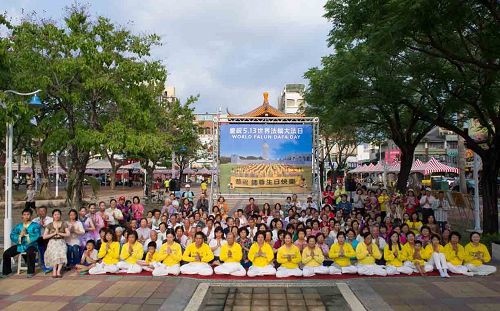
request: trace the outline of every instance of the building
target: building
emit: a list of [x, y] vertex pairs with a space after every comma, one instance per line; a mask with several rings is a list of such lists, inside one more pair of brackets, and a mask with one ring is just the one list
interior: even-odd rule
[[[428, 161], [433, 157], [441, 162], [451, 166], [457, 166], [458, 152], [458, 136], [452, 132], [436, 126], [428, 132], [424, 138], [420, 141], [415, 150], [414, 156], [414, 160], [418, 159], [424, 162]], [[387, 163], [391, 164], [400, 161], [400, 150], [391, 139], [380, 145], [381, 149], [380, 151], [378, 146], [373, 146], [369, 153], [369, 161], [364, 161], [374, 163], [379, 161], [380, 157]]]
[[212, 164], [212, 155], [214, 136], [213, 138], [214, 124], [215, 120], [217, 116], [217, 113], [203, 113], [199, 114], [195, 114], [195, 123], [198, 127], [198, 136], [202, 146], [202, 149], [198, 151], [199, 159], [192, 164], [193, 168], [197, 168], [206, 167], [211, 168]]
[[303, 112], [305, 108], [305, 101], [303, 96], [305, 89], [305, 84], [286, 84], [278, 100], [278, 110], [286, 114], [299, 114]]
[[165, 88], [163, 92], [161, 100], [164, 102], [171, 103], [177, 99], [175, 87], [171, 86], [165, 86]]

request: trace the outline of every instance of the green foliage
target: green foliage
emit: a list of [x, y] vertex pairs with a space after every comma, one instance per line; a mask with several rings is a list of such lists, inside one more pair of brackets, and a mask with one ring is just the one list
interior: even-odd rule
[[[486, 232], [498, 232], [497, 190], [495, 185], [500, 167], [500, 85], [499, 81], [500, 59], [500, 7], [495, 0], [478, 1], [470, 0], [459, 1], [451, 0], [399, 0], [330, 0], [325, 4], [326, 16], [333, 24], [328, 43], [340, 54], [347, 53], [347, 61], [361, 51], [370, 56], [350, 63], [354, 65], [359, 64], [376, 79], [356, 81], [378, 87], [382, 90], [392, 90], [395, 97], [405, 98], [401, 103], [408, 109], [408, 117], [416, 116], [427, 123], [440, 126], [453, 131], [464, 138], [468, 146], [484, 160], [481, 180], [484, 209], [484, 227]], [[471, 119], [477, 121], [485, 134], [480, 137], [463, 129], [464, 122]], [[373, 93], [359, 95], [369, 101], [378, 100], [370, 97]], [[352, 94], [349, 86], [344, 94]], [[380, 84], [380, 78], [388, 83]], [[381, 68], [378, 64], [389, 64]]]

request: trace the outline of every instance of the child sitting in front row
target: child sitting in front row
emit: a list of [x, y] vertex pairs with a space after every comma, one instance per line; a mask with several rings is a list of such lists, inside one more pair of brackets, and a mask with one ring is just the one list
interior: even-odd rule
[[420, 274], [420, 275], [424, 276], [425, 274], [424, 266], [425, 264], [425, 259], [424, 261], [422, 252], [424, 252], [424, 250], [422, 246], [422, 242], [418, 240], [415, 241], [413, 260], [413, 263]]
[[153, 271], [155, 267], [153, 265], [154, 262], [158, 262], [158, 253], [156, 250], [156, 242], [151, 240], [148, 244], [148, 250], [145, 256], [145, 260], [138, 260], [137, 263], [139, 265], [146, 271]]
[[81, 274], [85, 274], [93, 267], [94, 267], [98, 259], [98, 252], [95, 248], [95, 244], [94, 240], [89, 240], [86, 244], [86, 248], [82, 255], [80, 263], [75, 266], [77, 271]]

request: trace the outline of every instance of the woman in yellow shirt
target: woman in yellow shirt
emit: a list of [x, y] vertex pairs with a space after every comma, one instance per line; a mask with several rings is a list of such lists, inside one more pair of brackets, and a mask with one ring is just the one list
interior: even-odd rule
[[469, 271], [467, 267], [463, 264], [465, 257], [465, 251], [464, 247], [460, 243], [461, 236], [458, 232], [454, 231], [450, 233], [450, 242], [444, 246], [444, 251], [448, 268], [452, 273], [461, 274], [468, 276], [473, 276], [473, 273]]
[[437, 268], [442, 278], [449, 278], [448, 270], [448, 266], [445, 255], [444, 247], [440, 243], [440, 237], [436, 234], [432, 234], [431, 239], [431, 243], [427, 244], [425, 250], [430, 256], [429, 264]]
[[403, 265], [404, 258], [403, 251], [403, 247], [400, 242], [399, 237], [399, 233], [393, 232], [390, 237], [390, 241], [385, 245], [384, 250], [384, 258], [386, 261], [386, 271], [388, 275], [393, 275], [403, 273], [409, 275], [413, 273], [413, 269], [409, 267]]
[[89, 274], [96, 274], [115, 273], [120, 269], [116, 266], [119, 261], [120, 245], [116, 240], [116, 237], [114, 233], [111, 229], [107, 229], [105, 234], [104, 239], [100, 247], [98, 254], [98, 258], [103, 260], [101, 262], [96, 264], [97, 265], [89, 270]]
[[314, 276], [316, 274], [329, 274], [329, 268], [323, 265], [324, 257], [323, 252], [320, 247], [316, 245], [316, 236], [310, 236], [307, 238], [308, 244], [307, 246], [302, 252], [303, 276], [306, 277]]
[[252, 262], [252, 266], [248, 269], [247, 275], [251, 277], [267, 275], [275, 275], [277, 270], [273, 267], [272, 263], [274, 259], [274, 255], [272, 247], [267, 243], [265, 241], [265, 231], [258, 231], [256, 234], [256, 242], [254, 242], [250, 248], [248, 255], [248, 259]]
[[356, 251], [356, 256], [358, 260], [357, 269], [359, 275], [373, 275], [386, 276], [387, 273], [383, 266], [375, 265], [375, 260], [381, 259], [382, 255], [377, 245], [372, 242], [372, 237], [370, 232], [365, 232], [363, 235], [364, 241], [358, 244]]
[[356, 253], [351, 244], [345, 242], [345, 235], [342, 231], [337, 234], [337, 240], [330, 248], [328, 256], [335, 262], [329, 267], [329, 274], [337, 274], [346, 273], [353, 274], [357, 273], [357, 267], [351, 264], [351, 258], [356, 256]]
[[178, 275], [180, 272], [180, 262], [182, 258], [182, 252], [181, 245], [175, 241], [175, 235], [174, 230], [170, 228], [166, 232], [166, 241], [160, 248], [158, 255], [158, 261], [152, 265], [156, 266], [153, 272], [153, 276], [165, 276], [169, 274], [174, 275]]
[[[403, 245], [402, 249], [404, 261], [404, 266], [411, 268], [415, 274], [419, 272], [417, 268], [414, 263], [415, 251], [415, 242], [416, 242], [414, 232], [408, 232], [406, 237], [407, 239], [407, 243]], [[423, 261], [423, 266], [424, 272], [429, 272], [433, 271], [433, 266], [424, 261], [429, 258], [430, 254], [427, 257], [427, 253], [423, 248], [419, 253], [421, 258], [424, 262]]]
[[235, 276], [246, 276], [246, 271], [243, 267], [240, 262], [243, 256], [242, 247], [237, 243], [235, 243], [235, 236], [233, 233], [229, 232], [226, 237], [226, 242], [221, 247], [219, 258], [223, 263], [213, 269], [216, 274], [229, 274]]
[[470, 242], [464, 247], [465, 253], [465, 264], [468, 269], [476, 275], [488, 275], [496, 272], [496, 266], [486, 265], [483, 263], [488, 263], [491, 259], [491, 257], [488, 250], [484, 244], [480, 243], [480, 234], [477, 232], [472, 232], [470, 236]]
[[183, 274], [199, 274], [205, 276], [209, 276], [213, 274], [213, 269], [208, 263], [214, 259], [214, 256], [209, 246], [205, 242], [205, 235], [201, 232], [196, 232], [194, 236], [194, 243], [189, 244], [186, 248], [182, 257], [182, 260], [188, 262], [188, 263], [181, 266], [180, 271]]
[[412, 215], [411, 213], [411, 219], [407, 220], [406, 223], [409, 227], [412, 232], [416, 235], [420, 234], [420, 230], [423, 225], [423, 223], [419, 220], [418, 215], [417, 213], [413, 213]]
[[291, 233], [286, 232], [284, 240], [285, 244], [278, 249], [277, 256], [277, 261], [281, 266], [277, 269], [276, 276], [278, 278], [294, 276], [302, 276], [302, 271], [299, 267], [299, 264], [302, 260], [301, 254], [299, 248], [293, 244], [293, 238]]
[[120, 257], [121, 261], [117, 265], [121, 272], [132, 273], [139, 273], [142, 271], [142, 267], [136, 262], [143, 259], [144, 253], [144, 249], [142, 244], [138, 240], [138, 235], [136, 231], [129, 231], [127, 238], [127, 243], [123, 245], [121, 250]]

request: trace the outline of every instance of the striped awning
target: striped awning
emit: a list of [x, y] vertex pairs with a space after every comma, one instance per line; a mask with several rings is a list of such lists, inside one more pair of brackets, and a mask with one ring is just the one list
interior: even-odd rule
[[440, 162], [434, 158], [431, 158], [424, 166], [424, 175], [430, 175], [430, 174], [439, 172], [442, 173], [454, 173], [458, 174], [459, 173], [459, 169], [455, 167], [452, 167]]

